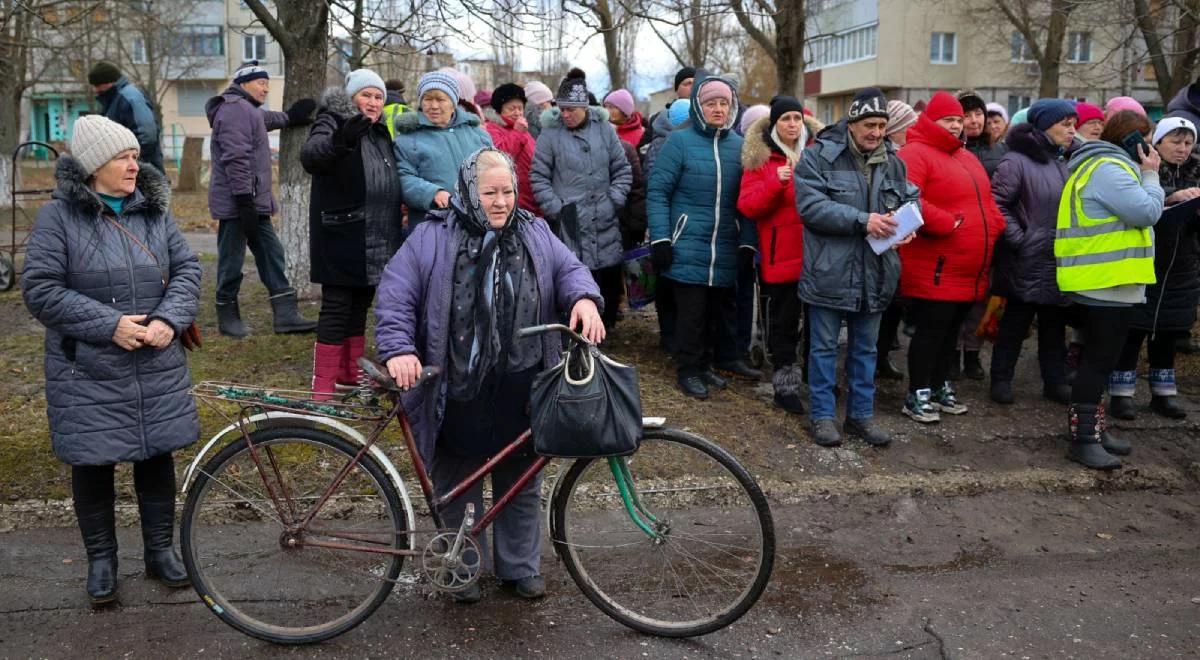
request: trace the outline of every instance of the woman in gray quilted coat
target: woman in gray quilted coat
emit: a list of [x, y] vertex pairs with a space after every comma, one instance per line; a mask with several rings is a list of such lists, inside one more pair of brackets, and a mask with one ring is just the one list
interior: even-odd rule
[[91, 114], [75, 121], [69, 155], [59, 159], [53, 200], [41, 209], [29, 239], [22, 281], [24, 300], [32, 315], [45, 326], [45, 379], [52, 447], [58, 459], [71, 466], [74, 504], [88, 559], [87, 591], [94, 607], [116, 600], [117, 550], [114, 513], [114, 467], [118, 462], [132, 462], [142, 529], [146, 575], [174, 588], [189, 585], [187, 573], [173, 547], [175, 477], [172, 452], [196, 441], [199, 430], [197, 411], [188, 391], [191, 381], [181, 337], [197, 314], [201, 268], [169, 213], [170, 184], [159, 170], [138, 161], [139, 147], [135, 136], [122, 125]]

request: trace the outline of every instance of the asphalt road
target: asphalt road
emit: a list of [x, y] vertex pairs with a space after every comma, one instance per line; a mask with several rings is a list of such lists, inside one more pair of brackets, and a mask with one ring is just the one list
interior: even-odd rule
[[1192, 489], [1064, 495], [1000, 492], [971, 497], [830, 497], [774, 508], [779, 538], [777, 565], [767, 594], [741, 622], [707, 637], [683, 641], [652, 638], [627, 630], [592, 607], [550, 554], [544, 560], [549, 596], [538, 602], [521, 601], [488, 584], [481, 604], [461, 607], [418, 586], [400, 587], [367, 623], [341, 637], [317, 646], [283, 648], [253, 640], [227, 627], [198, 602], [190, 589], [172, 592], [142, 578], [137, 528], [122, 528], [120, 606], [92, 612], [83, 593], [84, 558], [76, 529], [13, 530], [0, 538], [0, 657], [435, 657], [693, 658], [816, 657], [984, 658], [1006, 657], [1147, 658], [1195, 657], [1200, 646], [1200, 494]]

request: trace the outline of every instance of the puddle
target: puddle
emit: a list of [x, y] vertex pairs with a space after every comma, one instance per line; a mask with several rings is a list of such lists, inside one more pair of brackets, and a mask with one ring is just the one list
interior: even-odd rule
[[992, 545], [987, 545], [977, 548], [970, 549], [960, 548], [953, 559], [942, 563], [921, 565], [887, 564], [882, 567], [894, 573], [905, 574], [925, 574], [950, 573], [984, 567], [1002, 555], [1001, 551]]

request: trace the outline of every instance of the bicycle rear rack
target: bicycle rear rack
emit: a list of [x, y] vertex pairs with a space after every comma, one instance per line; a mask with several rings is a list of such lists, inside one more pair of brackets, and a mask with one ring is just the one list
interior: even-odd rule
[[334, 395], [328, 399], [314, 399], [313, 391], [275, 388], [221, 381], [204, 381], [194, 386], [191, 391], [193, 396], [209, 404], [221, 401], [235, 403], [244, 408], [290, 412], [350, 421], [379, 421], [387, 417], [389, 411], [381, 405], [378, 394], [369, 388], [359, 387], [344, 393]]

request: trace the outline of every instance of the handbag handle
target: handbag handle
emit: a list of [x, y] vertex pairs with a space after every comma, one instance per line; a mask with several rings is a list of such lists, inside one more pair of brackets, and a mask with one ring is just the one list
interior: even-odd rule
[[[568, 384], [575, 386], [584, 385], [590, 382], [594, 376], [596, 371], [593, 357], [588, 349], [577, 345], [567, 352], [564, 369], [564, 378]], [[583, 352], [583, 355], [587, 370], [587, 375], [577, 380], [571, 377], [571, 358], [577, 352]]]

